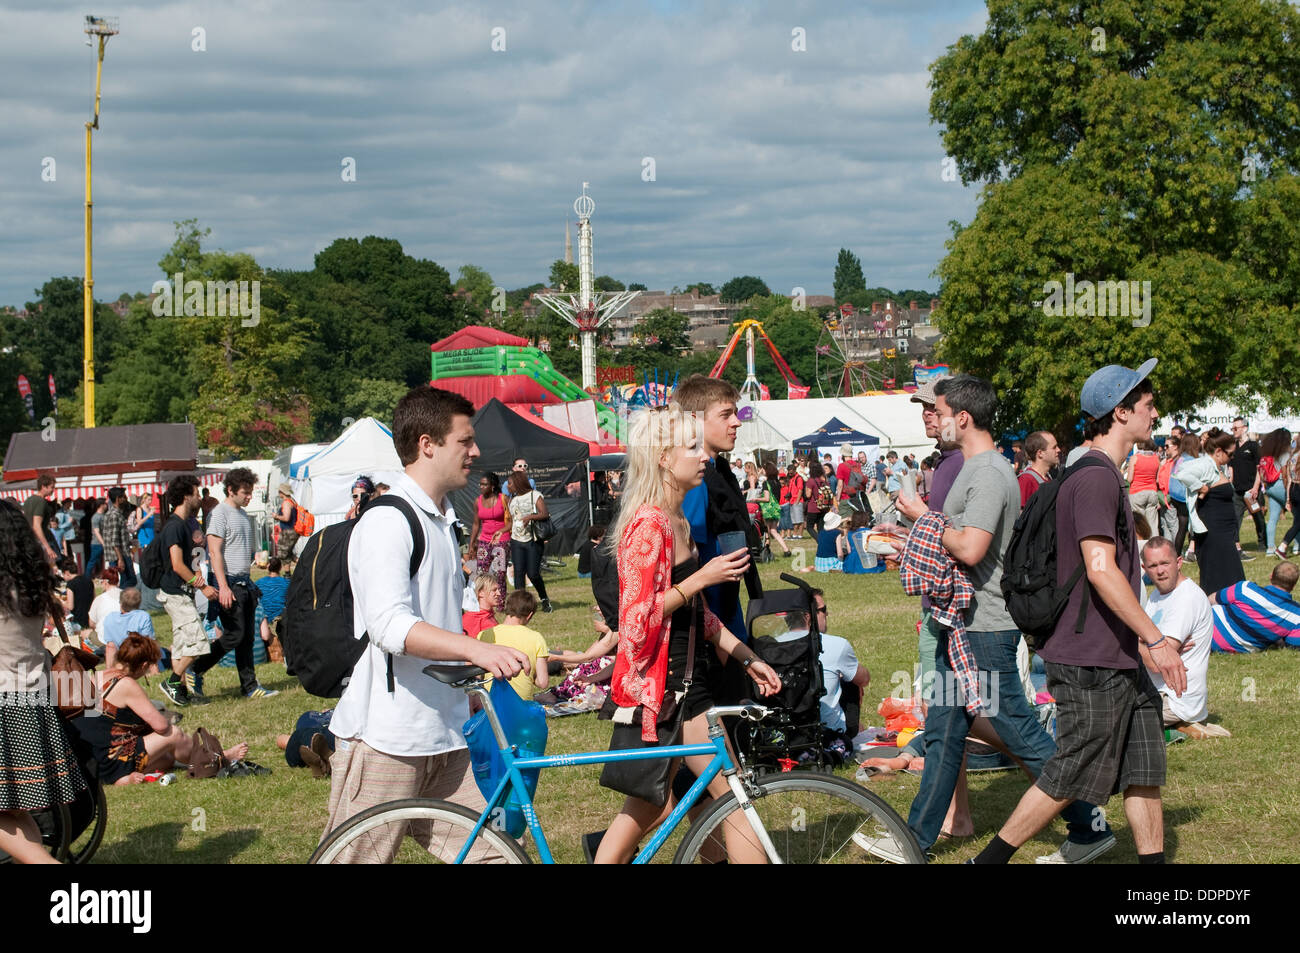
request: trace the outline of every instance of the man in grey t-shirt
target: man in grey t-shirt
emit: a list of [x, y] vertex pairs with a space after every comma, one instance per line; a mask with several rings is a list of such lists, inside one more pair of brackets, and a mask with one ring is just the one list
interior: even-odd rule
[[226, 499], [212, 510], [208, 518], [207, 539], [211, 567], [210, 582], [217, 590], [217, 602], [222, 633], [207, 656], [198, 659], [186, 673], [188, 693], [202, 699], [202, 675], [233, 648], [242, 694], [249, 699], [268, 697], [279, 693], [259, 686], [254, 669], [254, 638], [259, 637], [254, 624], [258, 595], [249, 575], [255, 543], [255, 528], [252, 520], [244, 510], [251, 498], [256, 476], [247, 468], [240, 467], [230, 470], [225, 480]]
[[[990, 431], [998, 402], [990, 382], [960, 374], [935, 383], [935, 407], [943, 438], [958, 444], [965, 461], [942, 505], [953, 524], [943, 535], [944, 548], [967, 573], [976, 592], [966, 613], [967, 640], [977, 669], [984, 712], [1007, 752], [1019, 760], [1033, 779], [1056, 751], [1052, 738], [1038, 722], [1024, 694], [1016, 661], [1021, 636], [1001, 596], [1002, 559], [1019, 513], [1019, 487], [1011, 465], [997, 449]], [[924, 772], [907, 821], [923, 850], [929, 850], [938, 838], [961, 771], [966, 740], [974, 719], [968, 712], [948, 655], [951, 630], [942, 630], [936, 646], [934, 685], [922, 688], [929, 702], [925, 727]], [[1092, 805], [1075, 802], [1062, 813], [1069, 824], [1071, 840], [1081, 843], [1112, 836], [1108, 829], [1092, 831]], [[914, 521], [927, 511], [924, 502], [900, 497], [898, 509]]]

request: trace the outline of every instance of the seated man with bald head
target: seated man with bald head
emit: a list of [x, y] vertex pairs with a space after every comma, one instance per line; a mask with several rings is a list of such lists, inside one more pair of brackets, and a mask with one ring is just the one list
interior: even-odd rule
[[[1179, 653], [1186, 670], [1186, 688], [1180, 695], [1167, 685], [1159, 673], [1151, 673], [1152, 683], [1161, 694], [1164, 726], [1180, 731], [1191, 738], [1229, 737], [1229, 732], [1222, 726], [1206, 722], [1208, 715], [1208, 671], [1213, 623], [1209, 601], [1198, 585], [1181, 573], [1182, 560], [1170, 540], [1156, 535], [1144, 544], [1141, 556], [1143, 570], [1152, 581], [1153, 587], [1143, 607], [1161, 634], [1161, 641], [1168, 640]], [[1148, 650], [1143, 645], [1140, 650], [1145, 657]]]
[[1300, 573], [1295, 564], [1283, 561], [1273, 568], [1269, 585], [1262, 586], [1250, 581], [1239, 582], [1212, 595], [1214, 629], [1212, 650], [1216, 652], [1246, 654], [1281, 645], [1300, 649], [1300, 606], [1292, 596]]

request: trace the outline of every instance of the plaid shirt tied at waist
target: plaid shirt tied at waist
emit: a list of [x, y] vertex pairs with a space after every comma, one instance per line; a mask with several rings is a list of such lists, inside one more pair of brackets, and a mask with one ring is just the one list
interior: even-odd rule
[[952, 525], [950, 518], [941, 512], [931, 511], [921, 517], [912, 528], [900, 560], [900, 575], [904, 591], [910, 595], [927, 595], [931, 602], [932, 619], [951, 630], [948, 642], [948, 658], [962, 691], [966, 709], [974, 717], [986, 707], [980, 697], [976, 667], [966, 636], [964, 613], [971, 603], [974, 591], [967, 572], [955, 561], [942, 544], [943, 532]]

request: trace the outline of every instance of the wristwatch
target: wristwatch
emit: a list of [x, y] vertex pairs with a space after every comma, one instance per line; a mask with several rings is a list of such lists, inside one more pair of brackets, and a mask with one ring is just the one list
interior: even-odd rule
[[747, 671], [758, 659], [757, 655], [752, 655], [741, 663], [743, 668]]

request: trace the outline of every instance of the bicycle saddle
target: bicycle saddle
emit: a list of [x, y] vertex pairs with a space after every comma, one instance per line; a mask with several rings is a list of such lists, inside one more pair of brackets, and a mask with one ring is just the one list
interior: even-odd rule
[[486, 674], [486, 670], [465, 662], [434, 662], [425, 666], [422, 671], [427, 675], [449, 685], [475, 678]]

